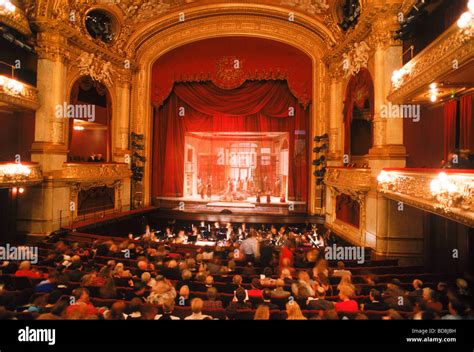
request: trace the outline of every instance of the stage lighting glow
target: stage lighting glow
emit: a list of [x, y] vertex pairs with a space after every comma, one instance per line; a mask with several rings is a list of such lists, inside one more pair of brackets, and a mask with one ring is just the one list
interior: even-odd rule
[[465, 29], [470, 23], [472, 19], [472, 15], [470, 12], [467, 12], [463, 13], [457, 22], [458, 27], [462, 29]]

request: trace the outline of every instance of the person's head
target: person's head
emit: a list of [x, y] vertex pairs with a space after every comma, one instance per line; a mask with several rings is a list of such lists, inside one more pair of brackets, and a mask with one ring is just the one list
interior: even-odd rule
[[200, 298], [194, 298], [191, 302], [191, 309], [193, 313], [194, 314], [198, 314], [202, 312], [203, 306], [203, 300]]
[[337, 269], [340, 270], [344, 270], [345, 268], [345, 266], [344, 262], [340, 261], [338, 261], [337, 264]]
[[281, 274], [281, 278], [283, 279], [287, 278], [291, 278], [292, 277], [291, 274], [290, 270], [288, 268], [284, 268], [283, 270], [282, 268]]
[[344, 286], [340, 287], [339, 293], [339, 297], [341, 301], [345, 301], [350, 299], [350, 298], [354, 296], [354, 292], [353, 288], [347, 285], [342, 285]]
[[137, 265], [138, 269], [143, 270], [147, 270], [148, 266], [147, 262], [145, 260], [141, 260], [139, 261], [138, 261]]
[[259, 305], [256, 311], [254, 316], [254, 320], [269, 320], [270, 316], [270, 310], [268, 306], [266, 305]]
[[156, 306], [150, 303], [145, 303], [144, 305], [143, 303], [141, 310], [141, 314], [144, 320], [153, 320], [157, 313], [157, 309]]
[[234, 275], [233, 278], [233, 284], [237, 285], [241, 285], [243, 280], [242, 276], [238, 275]]
[[108, 317], [109, 320], [123, 320], [124, 318], [123, 314], [125, 310], [126, 306], [124, 302], [122, 301], [117, 301], [112, 304]]
[[426, 300], [424, 301], [429, 302], [433, 300], [434, 298], [434, 292], [431, 288], [427, 287], [425, 287], [424, 289], [423, 287], [422, 296], [423, 300]]
[[31, 263], [28, 261], [22, 261], [19, 266], [19, 270], [30, 270], [31, 266]]
[[165, 302], [162, 304], [162, 309], [164, 314], [171, 314], [173, 312], [174, 308], [174, 301], [170, 300]]
[[422, 280], [416, 279], [414, 280], [413, 281], [412, 285], [415, 290], [418, 290], [422, 288], [423, 284]]
[[143, 303], [143, 302], [140, 298], [136, 297], [130, 301], [129, 307], [129, 311], [132, 312], [136, 312], [141, 311], [141, 310]]
[[237, 301], [241, 303], [245, 301], [246, 297], [246, 292], [244, 288], [238, 288], [235, 294]]
[[180, 289], [179, 292], [179, 296], [184, 298], [187, 299], [189, 298], [190, 290], [188, 286], [187, 285], [183, 285]]
[[370, 300], [373, 301], [380, 301], [382, 297], [381, 296], [381, 292], [379, 290], [375, 289], [371, 289], [369, 295]]
[[264, 301], [269, 301], [271, 298], [271, 290], [267, 288], [265, 288], [262, 293], [262, 297]]
[[207, 276], [206, 276], [205, 280], [205, 284], [209, 286], [214, 284], [214, 281], [213, 276], [209, 275]]
[[454, 299], [449, 301], [448, 308], [450, 314], [456, 316], [462, 316], [464, 312], [464, 306], [461, 301], [457, 300], [458, 299]]
[[297, 302], [293, 301], [289, 301], [286, 305], [286, 309], [287, 317], [288, 320], [306, 320], [306, 319], [302, 313], [300, 308]]
[[218, 292], [216, 288], [214, 287], [209, 287], [206, 294], [207, 298], [209, 301], [213, 301], [217, 300], [218, 294]]
[[151, 274], [148, 272], [143, 272], [141, 276], [141, 281], [145, 283], [148, 283], [151, 279]]
[[301, 281], [308, 282], [306, 283], [310, 282], [310, 278], [308, 273], [305, 271], [299, 271], [298, 274], [298, 279]]

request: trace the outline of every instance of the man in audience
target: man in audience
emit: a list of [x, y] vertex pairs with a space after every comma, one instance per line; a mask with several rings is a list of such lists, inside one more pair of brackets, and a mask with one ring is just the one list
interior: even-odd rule
[[174, 309], [174, 305], [172, 302], [170, 303], [167, 302], [162, 305], [162, 309], [163, 313], [161, 314], [157, 314], [154, 319], [157, 320], [180, 320], [180, 318], [176, 316], [173, 316], [172, 313]]
[[389, 309], [389, 307], [382, 299], [382, 297], [381, 292], [373, 288], [370, 292], [369, 297], [369, 302], [361, 305], [361, 310], [370, 311], [385, 311]]
[[338, 261], [337, 264], [337, 269], [335, 269], [332, 275], [333, 277], [337, 277], [350, 276], [352, 275], [350, 271], [345, 269], [345, 265], [344, 262], [340, 261]]
[[27, 277], [32, 278], [40, 278], [42, 277], [41, 273], [31, 269], [31, 263], [28, 261], [22, 261], [19, 266], [19, 269], [16, 271], [15, 276]]
[[306, 304], [309, 310], [330, 310], [334, 309], [334, 302], [329, 301], [325, 299], [326, 292], [323, 287], [319, 286], [315, 293], [314, 297], [309, 297]]
[[259, 259], [259, 245], [257, 240], [254, 236], [253, 232], [250, 232], [245, 240], [241, 243], [240, 247], [240, 251], [242, 251], [245, 256], [245, 260], [248, 262], [254, 262], [258, 257]]
[[263, 303], [262, 301], [261, 305], [265, 305], [269, 307], [270, 310], [277, 310], [279, 309], [278, 305], [275, 304], [271, 302], [272, 295], [272, 291], [269, 289], [267, 288], [263, 290], [262, 295]]
[[277, 279], [276, 282], [276, 287], [271, 293], [271, 297], [277, 299], [286, 299], [290, 297], [291, 295], [292, 294], [284, 289], [285, 285], [285, 283], [283, 279]]
[[204, 304], [203, 309], [207, 310], [212, 309], [222, 309], [223, 305], [221, 301], [217, 299], [218, 297], [218, 292], [216, 288], [215, 287], [211, 287], [207, 289], [207, 300], [204, 301]]

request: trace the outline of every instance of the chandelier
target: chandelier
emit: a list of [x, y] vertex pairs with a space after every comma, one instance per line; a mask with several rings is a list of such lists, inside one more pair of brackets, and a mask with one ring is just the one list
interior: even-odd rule
[[438, 201], [438, 205], [435, 207], [447, 212], [453, 207], [458, 207], [464, 198], [462, 192], [462, 188], [460, 188], [456, 182], [445, 173], [441, 172], [437, 177], [431, 181], [430, 186], [430, 190], [434, 198]]
[[462, 36], [465, 41], [472, 39], [474, 36], [474, 0], [469, 0], [468, 5], [468, 11], [464, 12], [460, 17], [457, 22], [457, 24], [461, 31]]
[[24, 91], [24, 85], [16, 80], [4, 76], [0, 76], [0, 91], [3, 91], [2, 90], [8, 94], [15, 95], [19, 95], [23, 93]]
[[0, 165], [0, 177], [4, 179], [6, 181], [21, 181], [25, 179], [26, 178], [28, 178], [31, 173], [31, 169], [27, 166], [23, 165], [20, 163], [10, 163], [6, 164]]
[[16, 8], [15, 5], [12, 4], [11, 1], [7, 0], [0, 0], [0, 11], [2, 11], [15, 12]]

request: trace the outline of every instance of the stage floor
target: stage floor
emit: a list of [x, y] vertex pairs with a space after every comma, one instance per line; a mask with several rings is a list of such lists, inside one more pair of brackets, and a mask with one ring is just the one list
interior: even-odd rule
[[261, 196], [261, 202], [257, 204], [256, 196], [247, 197], [245, 200], [241, 200], [230, 202], [223, 201], [220, 196], [216, 195], [212, 195], [210, 199], [206, 197], [203, 199], [198, 195], [194, 196], [176, 197], [157, 197], [156, 199], [164, 201], [183, 202], [203, 203], [203, 204], [220, 202], [221, 203], [252, 203], [256, 205], [273, 206], [282, 206], [286, 207], [292, 204], [295, 205], [304, 205], [307, 203], [300, 201], [290, 201], [280, 202], [280, 197], [271, 196], [271, 200], [268, 204], [266, 196]]

